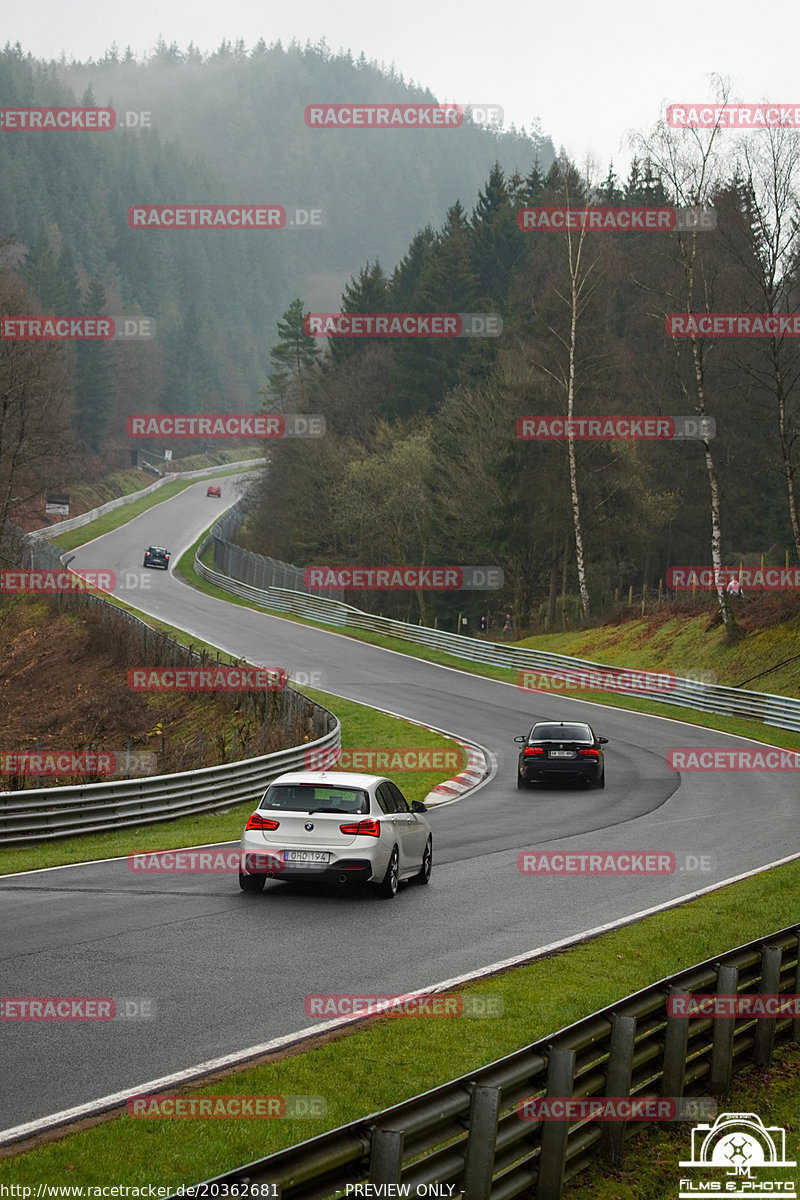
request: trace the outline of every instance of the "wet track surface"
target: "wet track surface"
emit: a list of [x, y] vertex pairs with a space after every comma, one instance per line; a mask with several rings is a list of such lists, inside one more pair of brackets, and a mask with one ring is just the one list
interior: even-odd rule
[[[301, 884], [268, 883], [263, 894], [243, 895], [234, 875], [155, 876], [131, 873], [124, 859], [0, 878], [5, 930], [1, 953], [4, 996], [103, 996], [152, 1000], [153, 1019], [109, 1022], [2, 1022], [4, 1073], [15, 1085], [0, 1092], [0, 1128], [4, 1129], [314, 1025], [304, 1012], [305, 995], [323, 992], [394, 993], [420, 988], [657, 905], [793, 853], [797, 848], [797, 805], [785, 776], [675, 774], [666, 767], [665, 752], [673, 746], [746, 745], [744, 741], [670, 720], [629, 713], [564, 697], [534, 694], [207, 597], [163, 572], [150, 571], [151, 588], [122, 596], [141, 609], [257, 664], [315, 673], [320, 688], [449, 730], [483, 745], [499, 761], [496, 776], [471, 796], [429, 813], [436, 841], [431, 887], [404, 886], [393, 902], [380, 901], [369, 889], [317, 891]], [[611, 740], [606, 748], [607, 788], [515, 788], [516, 736], [542, 719], [586, 719]], [[234, 483], [224, 480], [222, 500], [205, 499], [205, 481], [76, 552], [72, 567], [98, 566], [141, 574], [143, 550], [149, 543], [167, 545], [176, 557], [236, 496]], [[677, 854], [675, 873], [648, 877], [523, 875], [517, 868], [518, 851], [533, 848], [566, 851], [634, 850]], [[686, 871], [686, 856], [713, 855], [711, 872]]]

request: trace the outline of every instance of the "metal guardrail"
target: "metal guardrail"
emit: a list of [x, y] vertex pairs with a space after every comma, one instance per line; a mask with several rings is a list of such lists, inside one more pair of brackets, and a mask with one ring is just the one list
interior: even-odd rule
[[[180, 816], [232, 807], [249, 801], [255, 805], [271, 779], [291, 768], [305, 769], [308, 750], [341, 748], [341, 725], [333, 713], [290, 687], [282, 690], [284, 716], [293, 726], [301, 716], [309, 738], [299, 745], [251, 759], [179, 773], [113, 781], [0, 792], [0, 847], [175, 819]], [[208, 667], [207, 657], [150, 628], [143, 620], [90, 593], [66, 599], [99, 611], [102, 617], [137, 627], [144, 640], [145, 652], [162, 664]], [[33, 539], [26, 542], [25, 550], [40, 566], [58, 568], [62, 555], [45, 539]], [[17, 549], [21, 549], [25, 538], [16, 530]]]
[[263, 464], [268, 460], [260, 459], [244, 460], [240, 463], [229, 463], [214, 467], [201, 468], [190, 472], [174, 472], [164, 475], [154, 483], [143, 489], [125, 496], [119, 497], [85, 513], [33, 531], [26, 535], [27, 540], [51, 537], [82, 527], [100, 516], [135, 502], [139, 499], [178, 479], [198, 478], [229, 473], [234, 469], [240, 467], [244, 470]]
[[[315, 740], [256, 758], [180, 773], [102, 783], [25, 790], [0, 796], [0, 845], [14, 845], [176, 819], [180, 816], [231, 808], [249, 801], [255, 807], [270, 781], [285, 771], [295, 768], [305, 769], [308, 750], [339, 748], [341, 744], [341, 727], [337, 717], [316, 705], [315, 718], [319, 723], [321, 714], [328, 714], [330, 729]], [[298, 693], [290, 693], [310, 708], [312, 702]]]
[[[222, 546], [227, 546], [226, 535], [245, 519], [238, 503], [209, 532], [198, 548], [194, 563], [197, 574], [212, 584], [260, 606], [337, 627], [373, 632], [442, 651], [462, 660], [521, 671], [591, 673], [654, 679], [656, 672], [626, 670], [568, 656], [498, 643], [373, 615], [336, 600], [327, 599], [318, 593], [310, 595], [280, 587], [259, 588], [250, 579], [232, 578], [225, 571], [216, 569], [219, 555], [228, 564], [233, 558]], [[779, 728], [800, 731], [800, 699], [713, 684], [702, 679], [669, 676], [669, 690], [644, 686], [620, 686], [619, 692], [671, 705], [759, 721]], [[213, 571], [200, 561], [201, 554], [213, 543], [215, 552]], [[587, 694], [565, 690], [562, 694]], [[250, 560], [260, 557], [247, 552]]]
[[[244, 520], [240, 502], [237, 502], [221, 516], [214, 526], [214, 561], [221, 574], [239, 580], [257, 590], [278, 588], [341, 601], [345, 595], [342, 589], [330, 589], [312, 592], [305, 584], [304, 570], [288, 563], [251, 552], [227, 540], [227, 534], [239, 528]], [[208, 537], [198, 549], [198, 554], [203, 552], [209, 543]]]
[[493, 1063], [404, 1102], [218, 1176], [200, 1185], [200, 1195], [215, 1195], [212, 1185], [237, 1184], [247, 1196], [247, 1185], [273, 1184], [282, 1200], [327, 1200], [356, 1182], [392, 1186], [374, 1194], [414, 1196], [418, 1185], [449, 1185], [466, 1200], [508, 1200], [523, 1195], [541, 1200], [559, 1200], [564, 1184], [599, 1156], [616, 1167], [622, 1162], [625, 1143], [645, 1122], [520, 1120], [518, 1104], [532, 1097], [664, 1097], [675, 1099], [727, 1095], [733, 1075], [751, 1063], [763, 1068], [771, 1064], [774, 1044], [782, 1040], [800, 1041], [800, 1020], [789, 1017], [719, 1018], [668, 1016], [667, 998], [679, 993], [698, 992], [775, 994], [800, 992], [800, 925], [785, 929], [680, 972]]

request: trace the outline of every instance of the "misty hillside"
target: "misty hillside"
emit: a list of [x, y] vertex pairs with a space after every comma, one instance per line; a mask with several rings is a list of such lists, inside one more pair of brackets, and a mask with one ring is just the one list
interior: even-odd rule
[[[9, 46], [0, 56], [0, 90], [5, 106], [90, 104], [150, 114], [151, 128], [137, 132], [119, 127], [108, 133], [6, 132], [0, 140], [0, 239], [14, 242], [3, 263], [21, 271], [46, 308], [58, 312], [65, 281], [46, 282], [53, 270], [74, 273], [84, 298], [91, 279], [98, 279], [115, 310], [144, 312], [158, 321], [156, 385], [158, 405], [166, 409], [256, 407], [255, 392], [265, 383], [278, 319], [297, 295], [309, 309], [338, 309], [343, 286], [365, 261], [377, 259], [390, 271], [421, 226], [442, 226], [447, 208], [459, 199], [470, 212], [495, 160], [507, 172], [527, 173], [536, 161], [546, 170], [554, 159], [551, 142], [514, 131], [501, 133], [469, 123], [451, 130], [316, 130], [304, 125], [304, 106], [316, 102], [434, 101], [434, 96], [373, 63], [333, 54], [325, 48], [260, 44], [251, 51], [226, 43], [210, 57], [161, 45], [146, 63], [111, 50], [100, 63], [42, 63]], [[131, 204], [256, 203], [324, 209], [324, 228], [257, 231], [131, 230], [125, 217]], [[52, 253], [55, 263], [44, 267], [36, 259]]]

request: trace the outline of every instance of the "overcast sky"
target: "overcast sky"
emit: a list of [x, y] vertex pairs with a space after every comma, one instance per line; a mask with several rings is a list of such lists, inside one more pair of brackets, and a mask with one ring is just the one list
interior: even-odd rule
[[184, 49], [191, 40], [202, 50], [214, 49], [224, 39], [242, 38], [249, 48], [257, 41], [326, 40], [332, 50], [346, 49], [394, 67], [407, 79], [430, 88], [440, 101], [502, 105], [506, 125], [531, 126], [534, 121], [582, 167], [588, 153], [597, 160], [602, 176], [611, 158], [623, 177], [630, 159], [626, 134], [630, 129], [648, 130], [663, 112], [665, 103], [714, 99], [710, 76], [715, 72], [731, 79], [731, 100], [800, 104], [800, 73], [797, 66], [800, 9], [759, 7], [750, 0], [672, 4], [562, 0], [549, 4], [539, 0], [443, 0], [439, 4], [426, 0], [307, 0], [294, 4], [272, 0], [231, 0], [206, 6], [193, 0], [142, 0], [129, 4], [92, 0], [35, 0], [27, 7], [1, 0], [3, 36], [37, 57], [99, 58], [114, 41], [122, 49], [129, 44], [138, 57], [150, 51], [159, 37]]

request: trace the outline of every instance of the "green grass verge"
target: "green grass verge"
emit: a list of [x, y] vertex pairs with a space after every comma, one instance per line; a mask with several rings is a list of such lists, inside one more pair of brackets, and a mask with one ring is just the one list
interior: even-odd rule
[[[569, 1182], [564, 1191], [564, 1200], [674, 1200], [678, 1193], [678, 1180], [687, 1174], [720, 1180], [718, 1172], [709, 1177], [703, 1172], [692, 1172], [678, 1166], [679, 1160], [690, 1158], [691, 1140], [691, 1123], [678, 1123], [673, 1126], [648, 1127], [626, 1146], [623, 1167], [617, 1168], [598, 1162]], [[767, 1127], [777, 1125], [786, 1129], [786, 1159], [800, 1162], [800, 1129], [797, 1080], [800, 1075], [800, 1047], [783, 1043], [777, 1050], [773, 1065], [768, 1072], [749, 1067], [734, 1078], [730, 1096], [718, 1105], [718, 1112], [757, 1113]], [[800, 1184], [800, 1171], [777, 1168], [762, 1174], [756, 1170], [752, 1182], [757, 1185], [759, 1179], [781, 1180]], [[752, 1191], [752, 1195], [781, 1193]]]
[[[311, 1121], [151, 1121], [120, 1116], [48, 1145], [0, 1161], [0, 1183], [155, 1184], [171, 1187], [192, 1183], [391, 1105], [512, 1051], [669, 974], [796, 921], [800, 863], [791, 863], [533, 964], [459, 990], [503, 996], [504, 1017], [485, 1021], [389, 1020], [371, 1022], [350, 1035], [269, 1064], [234, 1073], [210, 1088], [182, 1089], [182, 1094], [323, 1095], [329, 1109], [326, 1119]], [[675, 1196], [677, 1160], [685, 1155], [687, 1126], [648, 1131], [628, 1148], [624, 1174], [596, 1167], [570, 1184], [569, 1195], [606, 1200]], [[797, 1129], [799, 1053], [781, 1050], [777, 1069], [769, 1074], [749, 1072], [737, 1079], [735, 1093], [725, 1107], [732, 1111], [757, 1111], [769, 1122]], [[733, 720], [605, 694], [601, 703], [675, 718], [782, 745], [797, 746], [794, 736], [753, 722]], [[399, 641], [349, 632], [353, 637], [490, 677], [516, 681], [516, 673], [485, 668]], [[232, 603], [245, 603], [195, 578], [196, 585]], [[335, 710], [341, 716], [349, 702], [334, 698]], [[247, 897], [242, 902], [268, 902], [266, 897]]]
[[[727, 644], [721, 624], [709, 629], [710, 610], [702, 609], [697, 612], [684, 612], [659, 621], [656, 617], [637, 619], [614, 625], [605, 625], [586, 630], [536, 636], [518, 643], [539, 650], [639, 669], [670, 670], [679, 675], [701, 668], [715, 672], [720, 685], [758, 690], [796, 697], [800, 686], [800, 615], [750, 630], [741, 640]], [[740, 621], [746, 619], [749, 611], [763, 612], [756, 597], [748, 597], [736, 614]]]
[[[653, 982], [742, 943], [796, 922], [800, 864], [791, 863], [534, 963], [458, 990], [503, 998], [503, 1017], [488, 1019], [396, 1018], [370, 1021], [348, 1035], [276, 1061], [232, 1073], [209, 1087], [176, 1089], [181, 1095], [316, 1095], [325, 1098], [327, 1117], [314, 1120], [151, 1120], [121, 1115], [49, 1144], [0, 1161], [1, 1183], [152, 1184], [171, 1187], [198, 1181], [406, 1099], [522, 1047]], [[269, 896], [241, 897], [243, 904], [262, 904], [268, 918]], [[435, 914], [436, 873], [427, 897]], [[652, 1197], [666, 1193], [636, 1190], [624, 1194]], [[614, 1200], [624, 1193], [612, 1190], [596, 1194]], [[268, 1020], [260, 1032], [264, 1041], [272, 1036]], [[531, 878], [531, 905], [540, 883]], [[750, 1098], [738, 1101], [741, 1111], [751, 1109]], [[297, 1014], [297, 1028], [305, 1023], [301, 1007]]]
[[[194, 569], [194, 556], [204, 534], [179, 558], [176, 569], [185, 580], [208, 595], [257, 612], [263, 612], [297, 623], [340, 634], [359, 641], [479, 676], [517, 685], [519, 673], [517, 669], [507, 669], [472, 662], [441, 651], [368, 631], [346, 629], [253, 604], [202, 579]], [[758, 721], [704, 712], [648, 699], [606, 692], [591, 693], [587, 691], [575, 697], [612, 708], [669, 718], [790, 749], [800, 749], [800, 733], [766, 725]], [[635, 669], [665, 670], [663, 662], [626, 663], [622, 655], [616, 659], [606, 656], [605, 665], [629, 666]], [[520, 690], [520, 709], [534, 696], [544, 699], [545, 693]], [[705, 666], [697, 653], [684, 666], [695, 671]], [[540, 639], [530, 639], [520, 644], [550, 650], [551, 646], [540, 646]], [[509, 732], [510, 742], [516, 732], [528, 732], [521, 716], [520, 729]], [[555, 651], [579, 657], [576, 649]], [[756, 657], [753, 673], [759, 668]]]
[[[158, 504], [173, 497], [194, 484], [207, 481], [203, 478], [198, 478], [173, 480], [149, 494], [100, 516], [83, 526], [46, 540], [64, 550], [74, 549], [88, 541], [114, 530]], [[227, 472], [217, 472], [207, 478], [214, 481], [223, 480], [233, 475], [241, 474], [241, 467], [233, 466]]]

